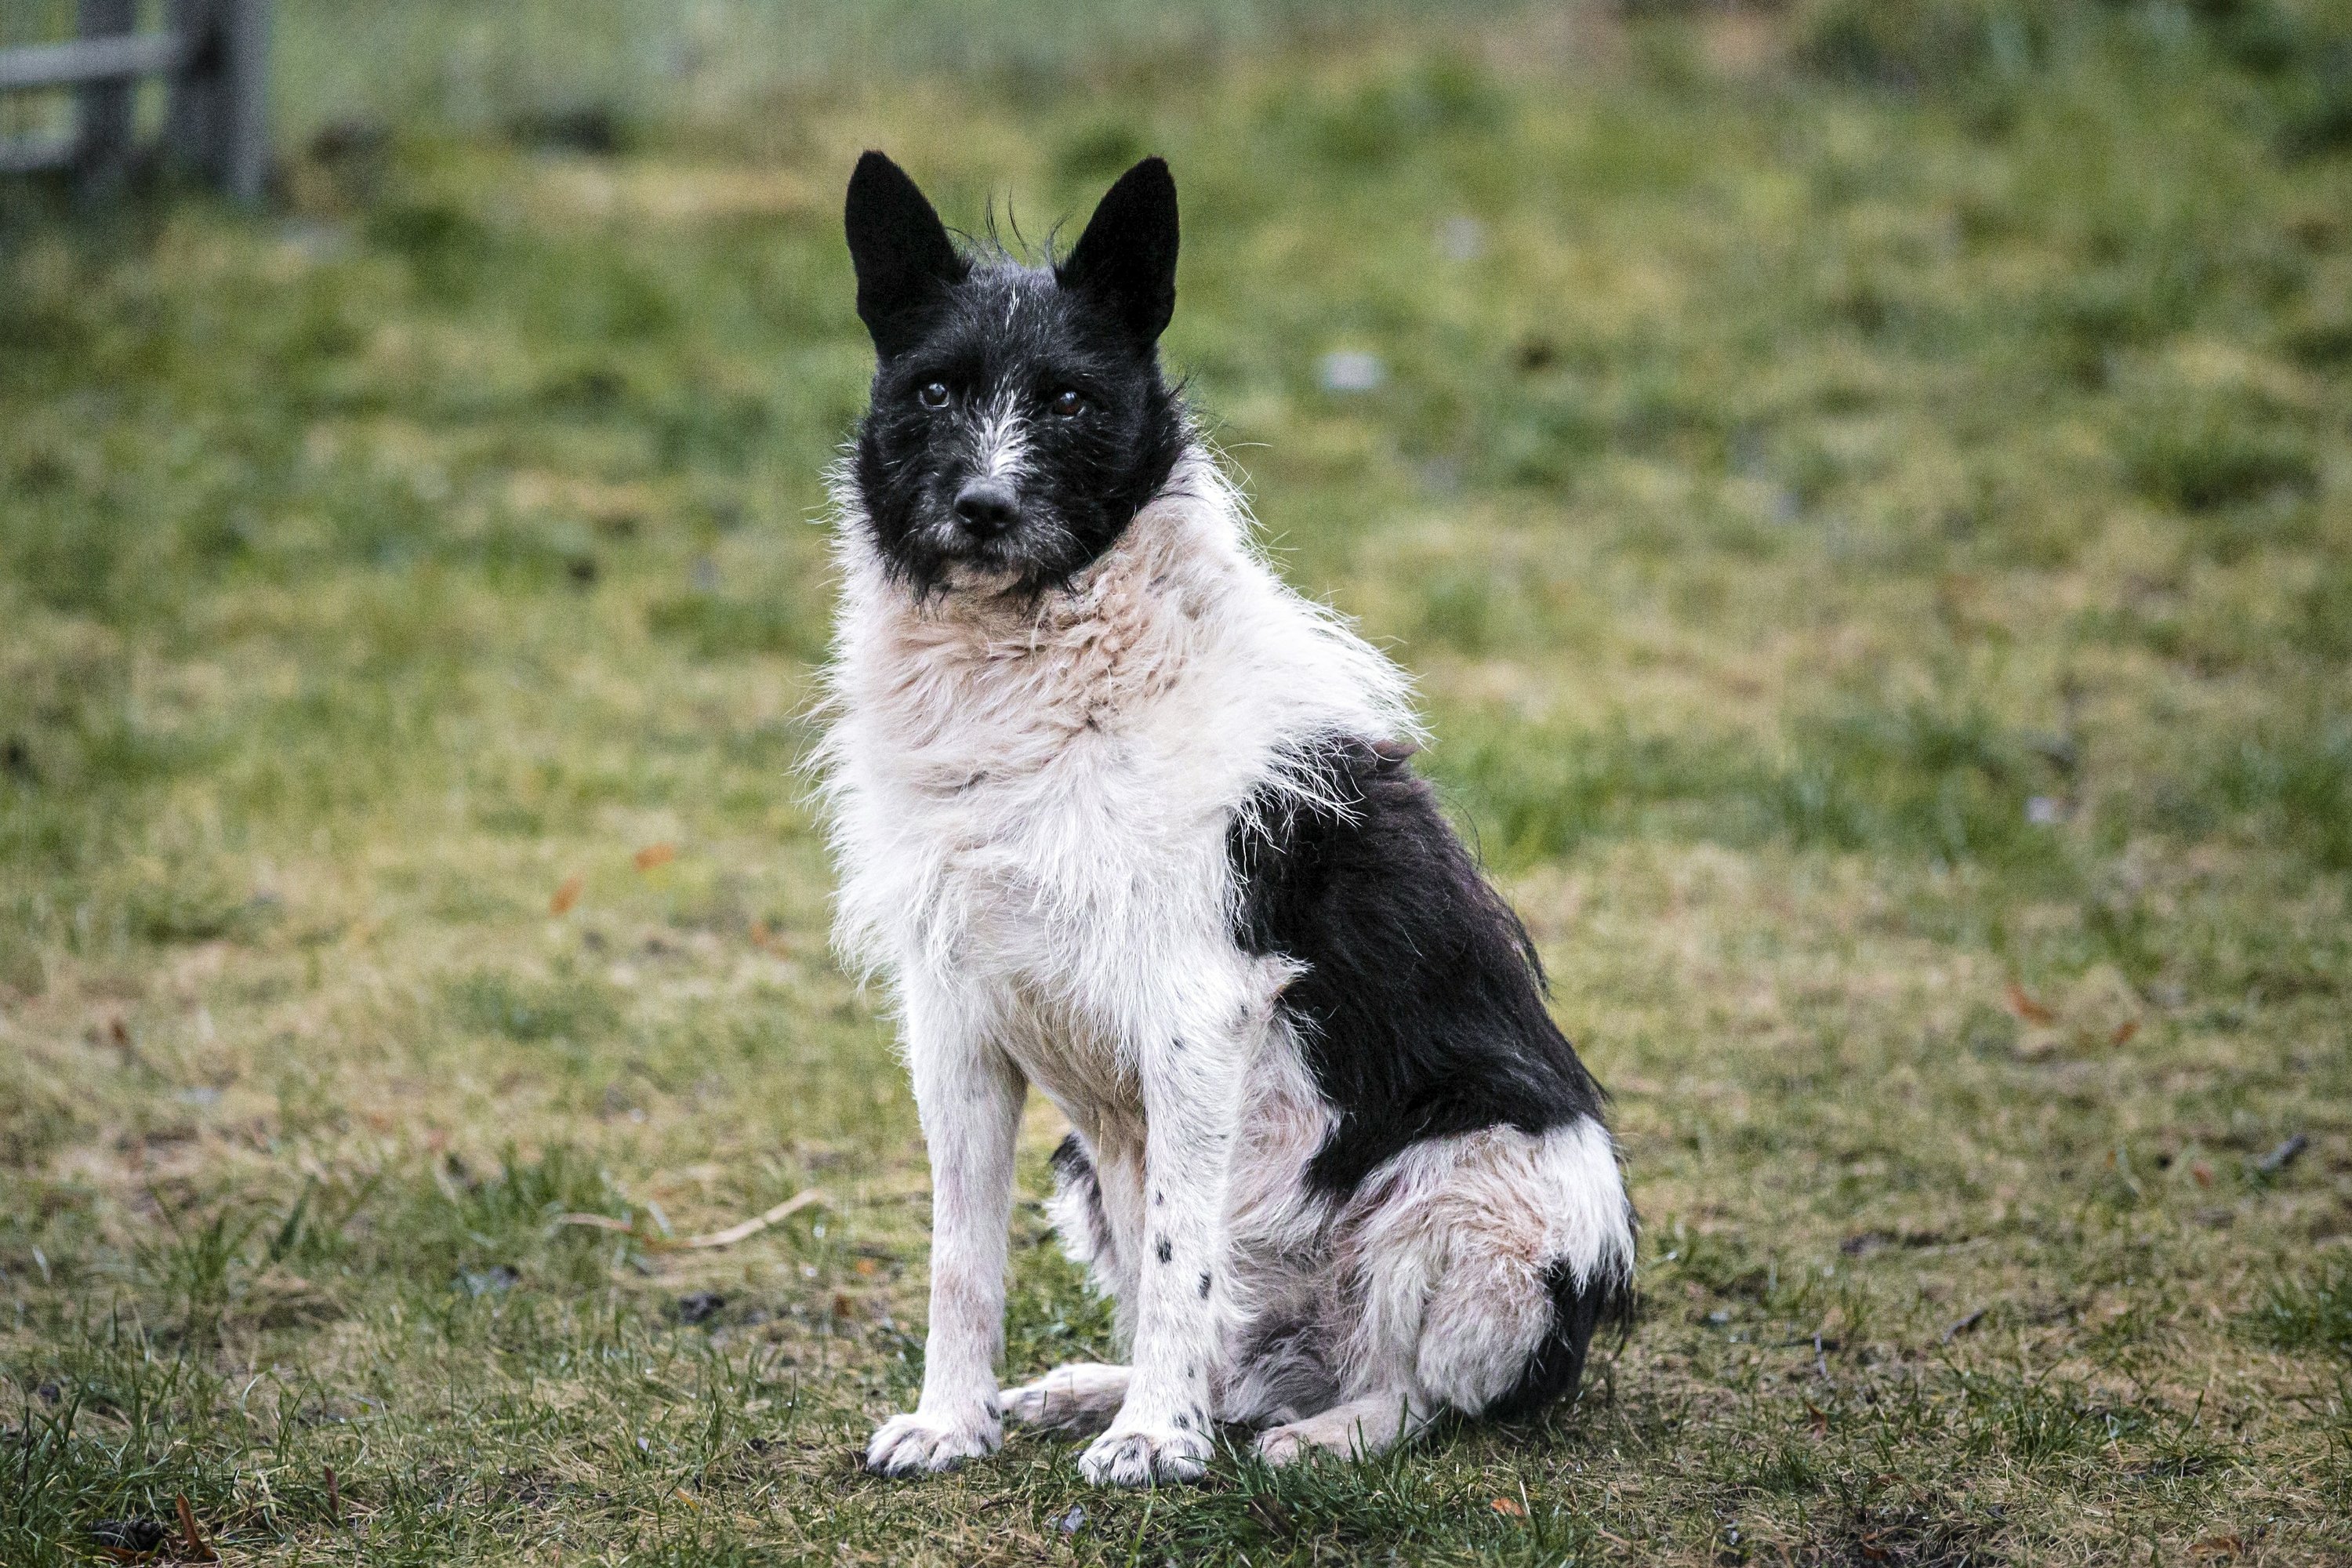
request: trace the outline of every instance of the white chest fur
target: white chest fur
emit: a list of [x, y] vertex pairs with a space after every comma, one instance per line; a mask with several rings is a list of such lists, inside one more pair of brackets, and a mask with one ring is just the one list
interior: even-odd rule
[[1329, 614], [1287, 590], [1250, 549], [1239, 500], [1205, 457], [1195, 453], [1120, 541], [1068, 588], [1032, 601], [955, 587], [921, 604], [881, 570], [854, 514], [843, 527], [844, 605], [824, 765], [842, 883], [838, 937], [858, 963], [957, 991], [1017, 1037], [1003, 1042], [1057, 1100], [1119, 1094], [1119, 1059], [1159, 1032], [1229, 1027], [1233, 1008], [1262, 1005], [1268, 978], [1230, 942], [1226, 832], [1234, 813], [1265, 784], [1283, 784], [1286, 761], [1333, 733], [1391, 737], [1412, 731], [1402, 677]]

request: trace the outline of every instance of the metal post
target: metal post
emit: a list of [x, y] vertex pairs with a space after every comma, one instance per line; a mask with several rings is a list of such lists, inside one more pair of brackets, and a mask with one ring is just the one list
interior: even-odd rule
[[169, 79], [163, 142], [173, 163], [209, 179], [218, 178], [218, 126], [223, 117], [219, 58], [218, 0], [169, 0], [166, 26], [183, 41], [185, 51], [180, 68]]
[[[100, 195], [119, 184], [128, 171], [133, 130], [134, 82], [120, 78], [89, 82], [78, 90], [78, 123], [74, 162], [84, 195]], [[136, 24], [136, 0], [79, 0], [78, 10], [79, 33], [87, 40], [131, 34]]]
[[219, 175], [230, 196], [249, 205], [261, 200], [268, 172], [268, 57], [269, 31], [269, 0], [225, 0], [223, 71], [226, 99]]
[[185, 62], [170, 82], [165, 138], [173, 158], [222, 186], [234, 199], [249, 204], [261, 198], [268, 172], [267, 70], [268, 19], [267, 0], [170, 0], [170, 26], [187, 44]]

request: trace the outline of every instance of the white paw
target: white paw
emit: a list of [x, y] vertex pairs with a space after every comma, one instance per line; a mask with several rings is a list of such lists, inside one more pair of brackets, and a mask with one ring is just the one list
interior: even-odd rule
[[1003, 1391], [999, 1402], [1000, 1414], [1006, 1421], [1033, 1426], [1059, 1426], [1077, 1416], [1074, 1403], [1056, 1397], [1047, 1380], [1041, 1381]]
[[1117, 1426], [1096, 1440], [1078, 1461], [1083, 1477], [1095, 1485], [1138, 1487], [1167, 1482], [1189, 1482], [1202, 1478], [1213, 1450], [1206, 1433], [1164, 1428], [1147, 1429]]
[[1000, 1411], [1006, 1419], [1024, 1425], [1062, 1429], [1100, 1427], [1108, 1424], [1122, 1405], [1130, 1380], [1128, 1368], [1093, 1363], [1077, 1363], [1056, 1368], [1036, 1382], [1003, 1392], [1000, 1397]]
[[1269, 1466], [1279, 1467], [1292, 1463], [1309, 1454], [1319, 1450], [1328, 1451], [1297, 1425], [1273, 1427], [1259, 1436], [1255, 1444], [1256, 1454]]
[[899, 1478], [950, 1470], [969, 1459], [986, 1456], [997, 1450], [1002, 1439], [995, 1422], [976, 1413], [965, 1420], [947, 1420], [918, 1414], [899, 1415], [884, 1423], [872, 1438], [866, 1456], [866, 1467], [875, 1473]]

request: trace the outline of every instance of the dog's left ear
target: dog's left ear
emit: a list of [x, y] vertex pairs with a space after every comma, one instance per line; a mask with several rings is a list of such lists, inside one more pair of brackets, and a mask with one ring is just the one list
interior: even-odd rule
[[1071, 255], [1055, 269], [1060, 285], [1090, 295], [1107, 305], [1143, 345], [1156, 341], [1173, 316], [1179, 233], [1177, 198], [1173, 179], [1164, 160], [1155, 156], [1143, 160], [1121, 176], [1102, 199]]

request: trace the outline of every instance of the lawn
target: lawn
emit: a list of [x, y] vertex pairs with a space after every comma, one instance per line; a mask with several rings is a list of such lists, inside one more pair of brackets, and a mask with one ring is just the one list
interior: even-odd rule
[[[431, 26], [340, 45], [321, 5], [289, 0], [284, 58], [333, 67], [368, 112], [337, 119], [291, 86], [282, 189], [258, 215], [164, 191], [100, 213], [22, 185], [0, 188], [0, 1561], [14, 1568], [187, 1551], [179, 1513], [230, 1563], [2346, 1563], [2352, 1545], [2352, 9], [2326, 0], [1592, 6], [1343, 23], [1311, 6], [1111, 9], [1060, 44], [1050, 10], [966, 59], [938, 10], [883, 67], [828, 22], [796, 71], [584, 97], [571, 80], [404, 100]], [[1254, 496], [1275, 559], [1412, 668], [1436, 739], [1423, 760], [1540, 942], [1560, 1019], [1610, 1090], [1644, 1230], [1640, 1326], [1600, 1353], [1581, 1400], [1525, 1426], [1451, 1428], [1389, 1460], [1272, 1472], [1228, 1454], [1203, 1486], [1143, 1497], [1087, 1489], [1067, 1440], [1015, 1435], [997, 1458], [919, 1485], [864, 1478], [856, 1453], [919, 1379], [929, 1184], [886, 1014], [828, 952], [829, 877], [801, 768], [830, 608], [822, 472], [859, 411], [869, 365], [837, 223], [842, 183], [865, 145], [887, 147], [963, 226], [1042, 239], [1147, 149], [1172, 161], [1186, 227], [1171, 361]], [[1024, 1144], [1007, 1372], [1108, 1353], [1108, 1315], [1050, 1245], [1039, 1209], [1055, 1119], [1034, 1106]], [[807, 1192], [822, 1197], [730, 1246], [685, 1245]]]

